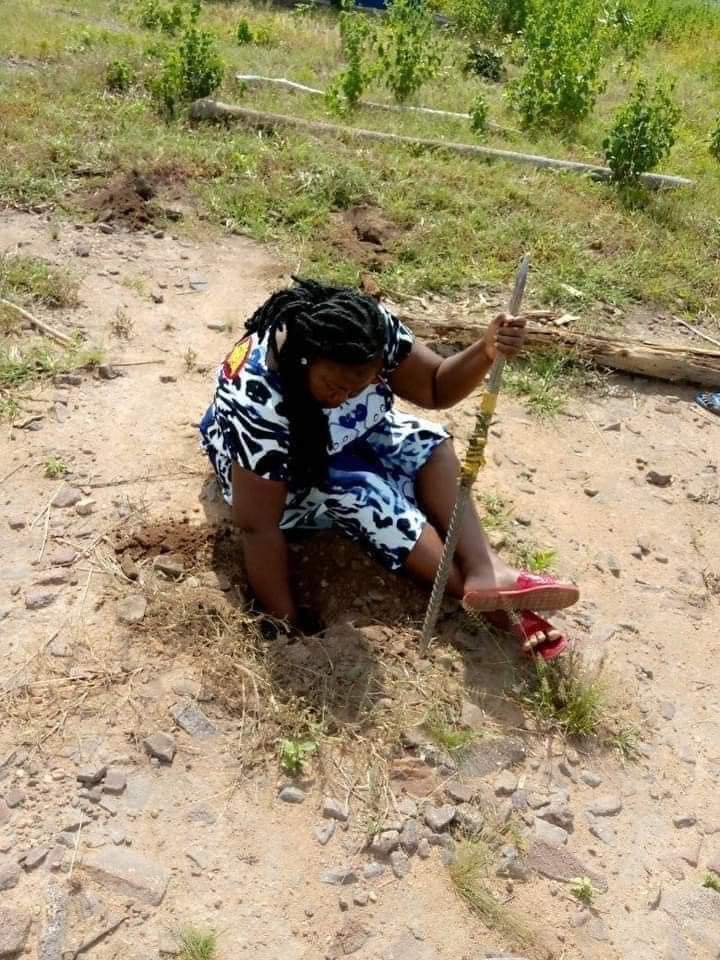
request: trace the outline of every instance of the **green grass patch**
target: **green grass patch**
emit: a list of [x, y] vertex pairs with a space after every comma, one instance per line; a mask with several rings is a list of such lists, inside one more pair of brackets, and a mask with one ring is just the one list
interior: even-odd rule
[[478, 739], [478, 733], [453, 722], [438, 712], [434, 712], [423, 724], [423, 728], [430, 740], [437, 746], [451, 753], [461, 750]]
[[78, 304], [78, 293], [79, 281], [68, 270], [52, 266], [41, 258], [16, 254], [0, 255], [0, 296], [22, 303], [36, 303], [51, 307], [72, 307]]
[[591, 375], [588, 369], [566, 354], [558, 351], [529, 353], [507, 369], [505, 383], [509, 393], [521, 399], [529, 411], [541, 417], [552, 417], [563, 412], [571, 395], [581, 387], [587, 385]]
[[179, 960], [216, 960], [217, 954], [217, 934], [213, 931], [205, 931], [195, 927], [189, 926], [182, 929], [178, 935], [178, 942], [180, 947]]
[[68, 467], [61, 458], [51, 455], [48, 458], [45, 464], [45, 475], [47, 478], [54, 479], [60, 478], [66, 475], [68, 471]]
[[89, 368], [99, 365], [103, 359], [103, 353], [99, 350], [80, 346], [66, 351], [57, 351], [47, 347], [46, 343], [36, 343], [24, 348], [0, 343], [0, 388], [15, 388], [44, 377], [49, 377], [83, 368]]
[[720, 876], [707, 871], [703, 880], [702, 886], [706, 888], [711, 889], [720, 894]]
[[600, 676], [589, 674], [579, 656], [573, 652], [557, 661], [548, 662], [539, 658], [534, 661], [534, 665], [524, 687], [522, 701], [532, 714], [545, 724], [556, 729], [569, 736], [580, 737], [592, 737], [598, 735], [606, 719], [607, 713], [607, 689]]

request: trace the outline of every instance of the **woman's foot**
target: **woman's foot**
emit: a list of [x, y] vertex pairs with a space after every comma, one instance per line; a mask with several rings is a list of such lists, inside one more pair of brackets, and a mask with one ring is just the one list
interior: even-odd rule
[[494, 611], [484, 613], [484, 618], [498, 630], [511, 634], [521, 642], [523, 655], [530, 657], [538, 656], [545, 660], [550, 660], [561, 655], [570, 646], [567, 637], [550, 623], [531, 611], [524, 610], [516, 612]]
[[562, 609], [572, 605], [578, 601], [580, 594], [577, 586], [569, 582], [562, 582], [549, 575], [538, 575], [523, 571], [512, 571], [510, 576], [506, 575], [489, 585], [488, 578], [471, 576], [466, 579], [462, 604], [466, 610], [476, 612], [526, 610], [531, 607], [537, 610], [549, 611]]

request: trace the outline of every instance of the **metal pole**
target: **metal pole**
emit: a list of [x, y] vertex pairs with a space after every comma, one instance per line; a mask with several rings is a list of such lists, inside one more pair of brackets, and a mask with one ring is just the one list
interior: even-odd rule
[[[460, 472], [455, 503], [449, 522], [442, 555], [436, 574], [423, 625], [420, 652], [423, 657], [426, 653], [433, 638], [461, 528], [463, 513], [471, 493], [471, 489], [481, 467], [485, 462], [485, 452], [490, 424], [495, 411], [506, 359], [499, 356], [492, 365], [486, 389], [477, 412], [475, 424]], [[526, 285], [530, 263], [529, 255], [525, 255], [520, 263], [508, 309], [510, 316], [518, 316]]]

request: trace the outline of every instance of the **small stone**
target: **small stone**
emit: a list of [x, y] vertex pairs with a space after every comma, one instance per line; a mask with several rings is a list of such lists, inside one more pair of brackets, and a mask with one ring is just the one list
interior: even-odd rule
[[405, 817], [412, 818], [417, 817], [418, 811], [417, 803], [411, 797], [403, 797], [396, 805], [399, 814]]
[[52, 502], [53, 506], [59, 508], [67, 508], [72, 507], [79, 503], [83, 498], [82, 491], [69, 485], [65, 485], [54, 498]]
[[654, 558], [656, 562], [660, 564], [665, 565], [669, 563], [669, 558], [663, 554], [657, 553]]
[[208, 280], [200, 275], [196, 274], [190, 276], [189, 283], [190, 288], [195, 291], [205, 291], [208, 287]]
[[653, 469], [646, 474], [646, 483], [659, 487], [666, 487], [672, 484], [673, 477], [672, 474], [667, 474], [661, 473]]
[[329, 821], [314, 828], [314, 835], [317, 841], [320, 845], [324, 846], [328, 843], [335, 833], [336, 829], [336, 821]]
[[557, 826], [537, 817], [534, 822], [534, 830], [536, 839], [552, 846], [561, 846], [567, 843], [568, 837], [568, 832], [562, 828]]
[[13, 809], [23, 804], [26, 798], [24, 793], [14, 787], [5, 794], [5, 802], [10, 809]]
[[77, 556], [77, 552], [73, 549], [68, 547], [63, 547], [54, 552], [48, 559], [53, 566], [68, 566], [73, 564]]
[[646, 908], [650, 913], [659, 907], [662, 896], [662, 888], [659, 884], [654, 890], [650, 892], [646, 901]]
[[180, 558], [167, 554], [161, 554], [156, 556], [153, 562], [154, 569], [164, 574], [171, 579], [178, 579], [182, 577], [185, 571], [184, 563]]
[[426, 838], [421, 838], [418, 845], [417, 854], [420, 858], [424, 860], [428, 859], [431, 855], [432, 849], [428, 839]]
[[619, 578], [621, 574], [621, 568], [616, 558], [612, 555], [608, 555], [606, 562], [608, 570], [614, 577]]
[[676, 828], [680, 829], [692, 827], [697, 823], [697, 819], [695, 816], [684, 814], [673, 816], [673, 823]]
[[115, 769], [109, 769], [106, 775], [102, 787], [103, 792], [115, 796], [119, 796], [125, 791], [127, 784], [127, 780], [126, 776], [122, 771]]
[[92, 498], [84, 498], [75, 505], [75, 512], [80, 516], [85, 517], [91, 515], [94, 511], [97, 502]]
[[157, 733], [143, 740], [143, 745], [148, 755], [162, 762], [171, 764], [176, 752], [176, 744], [175, 740], [171, 735], [163, 733]]
[[500, 862], [496, 870], [497, 876], [510, 878], [510, 879], [526, 881], [530, 876], [530, 871], [523, 861], [517, 848], [511, 845], [505, 845], [500, 852]]
[[161, 374], [158, 381], [164, 384], [169, 384], [177, 382], [177, 376], [170, 374]]
[[455, 821], [460, 826], [462, 830], [471, 835], [476, 835], [482, 832], [485, 822], [483, 815], [478, 808], [468, 803], [457, 805]]
[[597, 822], [593, 820], [589, 826], [590, 833], [603, 843], [609, 846], [614, 846], [616, 841], [616, 834], [614, 830], [602, 822]]
[[476, 732], [480, 732], [487, 728], [487, 719], [481, 708], [473, 702], [465, 700], [462, 704], [461, 709], [461, 722], [463, 726], [467, 727]]
[[590, 805], [589, 810], [592, 815], [602, 817], [609, 817], [614, 816], [620, 813], [623, 807], [622, 799], [615, 795], [601, 795]]
[[180, 707], [176, 707], [173, 711], [174, 719], [185, 732], [194, 737], [203, 738], [213, 736], [217, 734], [217, 728], [202, 711], [195, 705], [190, 702]]
[[17, 531], [25, 528], [27, 524], [26, 523], [25, 519], [17, 517], [15, 518], [11, 518], [8, 520], [8, 524], [11, 530]]
[[304, 791], [297, 787], [289, 785], [282, 787], [278, 795], [278, 796], [281, 801], [292, 804], [302, 804], [306, 797]]
[[49, 591], [35, 590], [30, 590], [25, 593], [24, 598], [26, 609], [32, 611], [42, 609], [48, 607], [55, 601], [57, 594]]
[[383, 856], [387, 856], [399, 846], [400, 840], [400, 833], [396, 830], [388, 830], [375, 835], [370, 845], [373, 853]]
[[55, 845], [50, 851], [46, 860], [46, 863], [49, 870], [54, 871], [60, 870], [64, 863], [66, 856], [66, 848], [61, 845]]
[[585, 487], [584, 492], [588, 497], [593, 498], [597, 496], [599, 492], [599, 489], [594, 487]]
[[402, 849], [408, 856], [412, 856], [417, 850], [420, 838], [419, 830], [417, 821], [412, 819], [405, 822], [400, 833], [400, 845]]
[[424, 808], [424, 816], [425, 822], [430, 829], [437, 833], [443, 831], [451, 824], [455, 817], [456, 813], [456, 808], [451, 805], [446, 804], [439, 806], [435, 806], [429, 805]]
[[170, 879], [170, 872], [160, 865], [125, 848], [112, 846], [105, 848], [83, 859], [81, 870], [99, 883], [121, 895], [136, 898], [146, 904], [157, 907], [162, 902]]
[[159, 290], [153, 290], [150, 295], [153, 302], [157, 304], [162, 304], [165, 298], [163, 293]]
[[104, 364], [100, 364], [97, 369], [100, 379], [108, 381], [113, 380], [121, 376], [121, 375], [109, 362]]
[[25, 869], [29, 871], [34, 869], [40, 865], [46, 858], [49, 852], [48, 847], [36, 847], [30, 849], [25, 855], [23, 862]]
[[344, 912], [350, 908], [350, 903], [346, 898], [341, 896], [338, 901], [339, 909]]
[[376, 879], [383, 875], [385, 871], [385, 866], [377, 861], [371, 861], [364, 866], [363, 871], [363, 878], [366, 880]]
[[694, 842], [695, 843], [683, 848], [678, 851], [680, 858], [686, 862], [692, 867], [697, 867], [699, 861], [701, 848], [701, 841]]
[[147, 608], [147, 599], [141, 594], [135, 594], [124, 598], [117, 603], [116, 611], [119, 622], [131, 625], [137, 624], [143, 621]]
[[323, 872], [320, 877], [320, 882], [331, 885], [347, 885], [352, 884], [358, 881], [358, 876], [353, 867], [349, 865], [345, 865]]
[[224, 332], [226, 329], [226, 324], [220, 321], [211, 321], [206, 323], [206, 328], [218, 332]]
[[344, 823], [348, 821], [349, 817], [349, 813], [347, 809], [341, 806], [339, 802], [332, 798], [326, 798], [323, 800], [322, 813], [323, 817]]
[[37, 586], [62, 586], [68, 582], [72, 574], [67, 569], [59, 568], [55, 570], [51, 569], [42, 573], [35, 582]]
[[107, 765], [93, 765], [84, 767], [77, 773], [76, 778], [79, 782], [87, 786], [93, 786], [100, 783], [107, 774]]
[[353, 903], [357, 906], [363, 907], [368, 905], [369, 899], [369, 895], [367, 891], [363, 890], [359, 890], [354, 893], [353, 899]]
[[588, 770], [583, 770], [580, 774], [580, 780], [585, 784], [591, 787], [596, 788], [602, 784], [602, 778], [597, 774]]
[[390, 855], [391, 866], [394, 874], [398, 879], [402, 879], [407, 876], [410, 871], [410, 860], [406, 853], [401, 850], [395, 850]]
[[90, 256], [90, 249], [89, 245], [85, 244], [80, 244], [75, 247], [75, 253], [78, 257], [82, 258], [86, 258]]
[[140, 572], [139, 568], [133, 559], [127, 554], [123, 556], [120, 564], [123, 574], [130, 580], [134, 581], [138, 580]]
[[566, 804], [553, 802], [548, 807], [544, 808], [538, 813], [538, 817], [567, 831], [572, 833], [574, 822], [574, 816], [570, 808]]
[[450, 781], [445, 788], [446, 793], [450, 799], [459, 804], [466, 803], [470, 803], [476, 791], [470, 785], [462, 783], [458, 781]]
[[0, 892], [14, 888], [20, 880], [21, 872], [17, 864], [10, 861], [5, 862], [0, 862]]
[[32, 914], [26, 910], [12, 908], [0, 905], [0, 958], [12, 958], [24, 950], [32, 921]]
[[103, 222], [104, 223], [100, 223], [98, 228], [100, 232], [106, 235], [110, 235], [114, 233], [115, 229], [112, 224]]
[[594, 939], [599, 942], [608, 942], [610, 938], [607, 923], [601, 918], [597, 916], [592, 916], [588, 923], [588, 934]]
[[503, 770], [500, 774], [495, 783], [495, 794], [498, 796], [510, 796], [517, 790], [518, 784], [517, 777], [509, 770]]

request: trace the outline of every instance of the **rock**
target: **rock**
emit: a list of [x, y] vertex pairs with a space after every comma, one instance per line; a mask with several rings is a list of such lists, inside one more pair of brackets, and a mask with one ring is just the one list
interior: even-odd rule
[[659, 711], [662, 718], [669, 721], [674, 718], [676, 711], [676, 707], [674, 703], [666, 701], [660, 704]]
[[355, 883], [359, 880], [354, 868], [349, 865], [345, 865], [323, 872], [320, 877], [320, 882], [331, 885], [347, 885]]
[[500, 852], [500, 861], [496, 870], [496, 874], [500, 877], [505, 877], [525, 881], [529, 879], [530, 872], [527, 866], [523, 861], [517, 848], [511, 845], [505, 845]]
[[170, 374], [161, 374], [159, 377], [159, 381], [164, 384], [168, 384], [177, 382], [177, 376]]
[[24, 855], [23, 866], [29, 871], [34, 869], [42, 863], [46, 858], [49, 852], [48, 847], [33, 847]]
[[122, 771], [115, 769], [109, 769], [106, 775], [102, 787], [103, 792], [115, 796], [119, 796], [125, 791], [127, 784], [127, 780], [126, 776]]
[[383, 875], [385, 871], [385, 866], [382, 864], [375, 861], [371, 861], [364, 866], [363, 871], [363, 877], [365, 880], [376, 879]]
[[173, 711], [173, 716], [177, 724], [187, 733], [194, 737], [203, 738], [213, 736], [217, 734], [217, 728], [199, 708], [190, 702], [180, 707], [176, 707]]
[[71, 571], [61, 568], [56, 569], [50, 569], [39, 575], [35, 582], [36, 586], [61, 586], [66, 584], [69, 580], [71, 575]]
[[404, 792], [415, 799], [422, 799], [434, 793], [439, 784], [437, 773], [420, 759], [410, 757], [396, 760], [392, 763], [390, 770], [390, 783], [393, 793], [398, 795]]
[[658, 908], [660, 904], [662, 896], [662, 886], [658, 885], [655, 889], [650, 892], [646, 901], [646, 908], [648, 912], [652, 912]]
[[507, 737], [493, 738], [487, 737], [477, 740], [460, 752], [457, 758], [458, 768], [461, 775], [468, 778], [482, 778], [524, 761], [527, 753], [524, 743], [519, 738]]
[[10, 861], [0, 862], [0, 892], [9, 890], [15, 887], [20, 880], [21, 872], [17, 864]]
[[420, 858], [424, 860], [428, 859], [431, 855], [432, 849], [428, 839], [426, 838], [421, 838], [418, 845], [417, 854]]
[[532, 518], [528, 516], [520, 514], [515, 516], [515, 520], [518, 524], [523, 526], [528, 527], [532, 525]]
[[482, 732], [486, 730], [488, 725], [487, 719], [481, 708], [471, 701], [463, 700], [461, 708], [461, 724], [476, 732]]
[[141, 594], [135, 594], [124, 598], [117, 603], [116, 610], [117, 616], [119, 621], [129, 625], [133, 625], [142, 622], [146, 613], [147, 605], [147, 599]]
[[77, 552], [73, 549], [68, 547], [64, 547], [55, 551], [48, 559], [50, 564], [54, 566], [68, 566], [73, 564], [77, 556]]
[[57, 508], [67, 508], [72, 507], [79, 503], [84, 498], [80, 489], [65, 484], [53, 499], [52, 505]]
[[331, 960], [355, 953], [362, 949], [370, 938], [370, 932], [358, 920], [348, 919], [336, 934], [330, 952], [326, 955]]
[[599, 489], [595, 487], [585, 487], [584, 492], [588, 497], [593, 498], [597, 496], [599, 492]]
[[349, 813], [347, 809], [341, 806], [339, 802], [332, 798], [325, 798], [323, 802], [322, 813], [323, 817], [345, 823], [349, 818]]
[[75, 504], [75, 512], [80, 516], [85, 517], [91, 515], [94, 511], [97, 502], [91, 498], [84, 498]]
[[57, 594], [49, 591], [37, 590], [31, 590], [26, 592], [24, 596], [25, 606], [27, 610], [33, 611], [45, 608], [49, 606], [55, 601]]
[[77, 773], [76, 778], [79, 782], [87, 786], [93, 786], [100, 783], [106, 775], [108, 766], [96, 764], [96, 765], [84, 767]]
[[0, 906], [0, 959], [12, 958], [23, 951], [30, 931], [32, 916], [30, 911], [13, 909], [9, 907]]
[[182, 559], [168, 554], [161, 554], [156, 556], [153, 562], [154, 569], [164, 574], [171, 579], [179, 579], [183, 576], [185, 569]]
[[11, 530], [17, 531], [25, 528], [27, 524], [25, 518], [17, 517], [8, 519], [8, 524]]
[[536, 816], [534, 823], [534, 831], [536, 839], [541, 842], [554, 846], [561, 846], [566, 844], [569, 836], [567, 831]]
[[189, 285], [192, 290], [197, 291], [205, 291], [208, 287], [208, 280], [200, 274], [193, 274], [189, 280]]
[[127, 554], [125, 554], [122, 559], [120, 564], [123, 574], [130, 580], [134, 581], [138, 580], [140, 572], [139, 568], [133, 559]]
[[566, 804], [556, 803], [551, 803], [548, 807], [544, 808], [538, 813], [538, 817], [546, 821], [559, 827], [568, 832], [572, 832], [574, 824], [574, 816], [570, 808]]
[[89, 244], [77, 244], [74, 251], [77, 256], [81, 258], [85, 258], [89, 257], [91, 252]]
[[606, 559], [606, 563], [608, 571], [615, 577], [619, 578], [621, 574], [621, 568], [617, 560], [613, 555], [609, 554]]
[[679, 829], [688, 828], [694, 826], [697, 822], [697, 818], [691, 815], [685, 814], [681, 814], [673, 817], [673, 825]]
[[420, 838], [419, 828], [416, 820], [407, 820], [404, 824], [400, 833], [400, 847], [408, 856], [412, 856], [417, 850]]
[[580, 774], [580, 780], [587, 785], [594, 788], [600, 786], [603, 782], [601, 777], [592, 771], [584, 770]]
[[427, 805], [424, 810], [424, 819], [426, 824], [433, 832], [438, 833], [446, 829], [452, 822], [455, 818], [456, 812], [456, 808], [448, 803], [440, 806]]
[[359, 890], [354, 893], [353, 898], [353, 903], [357, 906], [363, 907], [367, 905], [369, 901], [369, 895], [367, 891], [363, 890]]
[[314, 828], [314, 835], [319, 844], [323, 846], [327, 844], [334, 835], [336, 828], [336, 821], [329, 821]]
[[302, 804], [307, 796], [302, 789], [291, 785], [286, 785], [279, 792], [278, 796], [281, 801], [292, 804]]
[[470, 803], [476, 792], [473, 787], [468, 784], [462, 783], [458, 781], [450, 781], [445, 788], [445, 792], [450, 799], [459, 804], [466, 803]]
[[622, 799], [618, 796], [609, 794], [597, 797], [589, 807], [589, 811], [593, 816], [606, 817], [614, 816], [620, 813], [623, 807]]
[[609, 941], [609, 930], [606, 922], [600, 917], [596, 916], [592, 916], [588, 923], [588, 933], [593, 939], [599, 942], [605, 942]]
[[396, 807], [399, 814], [405, 817], [412, 818], [417, 817], [418, 811], [417, 803], [411, 797], [404, 797], [397, 802]]
[[160, 865], [146, 858], [120, 847], [106, 847], [84, 859], [81, 865], [82, 871], [100, 884], [121, 895], [136, 898], [152, 906], [158, 906], [163, 900], [170, 878], [170, 872]]
[[13, 809], [23, 804], [26, 798], [24, 793], [14, 787], [5, 794], [5, 802], [10, 809]]
[[456, 809], [456, 813], [455, 822], [467, 833], [473, 835], [481, 833], [485, 820], [480, 810], [476, 807], [470, 804], [460, 804]]
[[604, 823], [592, 820], [590, 823], [589, 828], [591, 834], [602, 842], [609, 846], [613, 846], [616, 841], [616, 835], [615, 831]]
[[400, 833], [396, 830], [384, 831], [374, 836], [370, 846], [371, 851], [376, 854], [382, 856], [387, 856], [399, 846], [400, 840]]
[[681, 859], [693, 867], [697, 867], [699, 861], [702, 842], [698, 840], [694, 843], [680, 849], [678, 853]]
[[159, 290], [153, 290], [150, 295], [153, 302], [157, 304], [162, 304], [165, 298], [163, 293]]
[[398, 879], [402, 879], [409, 874], [411, 865], [410, 860], [406, 853], [401, 850], [395, 850], [390, 855], [391, 866], [394, 874]]
[[673, 478], [672, 474], [661, 473], [653, 469], [647, 472], [646, 477], [646, 483], [659, 487], [666, 487], [672, 484]]
[[54, 871], [60, 870], [64, 863], [66, 855], [66, 848], [59, 844], [51, 848], [51, 849], [46, 860], [46, 863], [49, 870]]
[[571, 881], [578, 877], [587, 876], [592, 882], [594, 887], [601, 892], [607, 891], [608, 885], [605, 878], [586, 866], [573, 854], [564, 847], [553, 846], [538, 840], [534, 840], [525, 859], [525, 866], [550, 879], [565, 882]]
[[143, 745], [148, 755], [168, 764], [172, 763], [176, 752], [176, 744], [175, 740], [171, 735], [163, 733], [157, 733], [143, 740]]
[[510, 796], [518, 789], [518, 781], [516, 776], [509, 770], [503, 770], [495, 782], [495, 794], [498, 796]]

